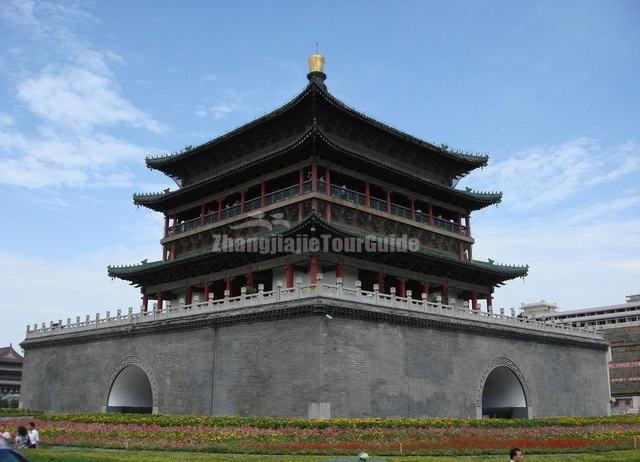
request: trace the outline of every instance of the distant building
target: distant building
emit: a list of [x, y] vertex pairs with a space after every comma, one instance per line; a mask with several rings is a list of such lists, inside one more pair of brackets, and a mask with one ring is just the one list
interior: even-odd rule
[[9, 346], [0, 348], [0, 398], [10, 395], [18, 395], [20, 392], [23, 361], [23, 357], [13, 349], [11, 343]]
[[640, 294], [626, 296], [626, 303], [622, 304], [558, 312], [556, 304], [543, 301], [529, 304], [522, 304], [521, 308], [525, 316], [539, 320], [552, 321], [569, 324], [575, 327], [592, 327], [601, 331], [605, 339], [611, 344], [611, 360], [609, 368], [613, 413], [640, 412]]

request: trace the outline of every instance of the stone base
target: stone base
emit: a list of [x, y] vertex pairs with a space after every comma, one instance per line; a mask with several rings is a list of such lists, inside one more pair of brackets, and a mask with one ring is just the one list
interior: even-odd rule
[[164, 414], [322, 417], [481, 417], [484, 380], [494, 367], [511, 367], [521, 383], [526, 396], [528, 417], [576, 415], [607, 415], [609, 404], [606, 355], [606, 345], [603, 341], [565, 342], [560, 338], [550, 342], [547, 335], [519, 337], [515, 330], [494, 333], [474, 331], [472, 323], [440, 323], [436, 328], [409, 322], [409, 318], [427, 318], [414, 315], [391, 322], [364, 319], [353, 310], [317, 305], [302, 314], [274, 315], [272, 320], [236, 320], [228, 315], [214, 323], [194, 323], [178, 326], [163, 325], [161, 330], [103, 332], [90, 338], [61, 337], [54, 341], [25, 341], [22, 400], [24, 406], [51, 412], [105, 412], [112, 383], [122, 369], [130, 365], [141, 367], [149, 376], [153, 397], [153, 412]]

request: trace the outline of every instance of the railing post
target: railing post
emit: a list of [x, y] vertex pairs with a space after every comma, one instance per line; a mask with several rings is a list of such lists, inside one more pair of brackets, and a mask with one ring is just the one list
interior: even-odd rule
[[76, 316], [76, 324], [79, 325], [81, 321], [80, 322], [81, 318], [80, 316]]
[[360, 280], [356, 280], [355, 285], [356, 293], [355, 291], [356, 296], [356, 300], [360, 300], [362, 295], [361, 282]]
[[379, 284], [375, 283], [377, 284], [373, 284], [374, 298], [374, 300], [375, 304], [379, 304]]
[[407, 304], [410, 305], [411, 305], [412, 295], [412, 290], [408, 289], [405, 294], [407, 300]]
[[336, 293], [339, 299], [342, 299], [343, 297], [343, 278], [339, 276], [340, 277], [336, 277]]
[[230, 301], [229, 303], [230, 290], [229, 289], [225, 289], [224, 292], [223, 304], [226, 309], [227, 307], [228, 309]]
[[276, 284], [276, 300], [278, 303], [281, 299], [281, 293], [283, 284], [281, 280], [278, 280]]
[[258, 291], [257, 289], [258, 297], [258, 303], [263, 303], [264, 299], [264, 284], [258, 284]]
[[301, 279], [299, 278], [297, 278], [295, 282], [295, 292], [294, 297], [295, 299], [299, 299], [301, 295]]
[[396, 288], [394, 287], [390, 287], [389, 292], [390, 290], [391, 302], [392, 306], [395, 306], [396, 304], [397, 299], [396, 296]]
[[323, 277], [323, 273], [319, 272], [318, 274], [317, 272], [315, 287], [316, 296], [319, 296], [322, 292], [322, 287], [321, 289]]
[[246, 292], [247, 290], [246, 286], [242, 286], [244, 287], [241, 287], [240, 300], [240, 305], [245, 305], [247, 301], [247, 296]]

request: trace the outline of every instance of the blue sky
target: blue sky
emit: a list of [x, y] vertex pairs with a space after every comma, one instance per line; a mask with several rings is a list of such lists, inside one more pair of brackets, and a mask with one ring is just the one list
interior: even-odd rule
[[160, 258], [161, 218], [131, 204], [131, 193], [160, 190], [173, 185], [167, 178], [144, 167], [144, 156], [173, 151], [214, 137], [286, 102], [306, 85], [306, 58], [316, 48], [327, 57], [328, 90], [345, 102], [378, 119], [427, 140], [491, 156], [489, 167], [470, 175], [461, 186], [504, 191], [504, 202], [472, 216], [476, 258], [531, 265], [530, 276], [497, 290], [495, 305], [508, 307], [545, 298], [566, 309], [623, 302], [625, 294], [640, 292], [640, 8], [638, 1], [461, 1], [241, 2], [36, 2], [7, 0], [0, 3], [0, 212], [4, 218], [0, 251], [0, 344], [23, 340], [25, 324], [139, 305], [138, 292], [122, 282], [108, 280], [105, 266]]

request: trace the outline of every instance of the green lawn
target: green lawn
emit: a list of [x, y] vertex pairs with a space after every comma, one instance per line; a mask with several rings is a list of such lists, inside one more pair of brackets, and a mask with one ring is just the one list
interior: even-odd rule
[[[225, 461], [248, 462], [321, 462], [339, 459], [357, 461], [357, 456], [318, 456], [274, 455], [250, 455], [186, 453], [143, 451], [74, 450], [64, 449], [39, 449], [26, 452], [34, 462], [165, 462], [221, 462]], [[553, 454], [524, 456], [526, 462], [557, 462], [561, 461], [580, 462], [635, 462], [640, 461], [640, 449], [636, 450], [607, 452], [590, 454]], [[508, 456], [458, 456], [446, 457], [424, 456], [398, 457], [371, 457], [375, 460], [390, 462], [508, 462]]]

